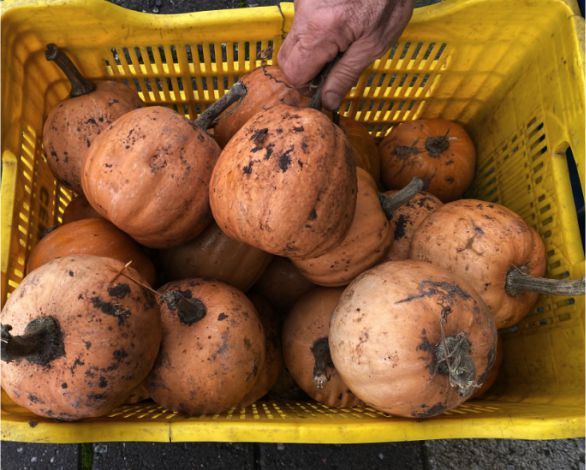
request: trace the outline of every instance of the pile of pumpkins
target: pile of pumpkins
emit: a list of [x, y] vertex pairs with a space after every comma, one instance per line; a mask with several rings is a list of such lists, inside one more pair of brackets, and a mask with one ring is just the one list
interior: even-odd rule
[[217, 414], [238, 406], [247, 406], [264, 397], [297, 398], [302, 394], [334, 408], [366, 404], [396, 416], [423, 418], [435, 416], [484, 391], [495, 379], [501, 351], [496, 330], [517, 324], [536, 302], [539, 292], [578, 293], [584, 284], [542, 279], [546, 266], [544, 246], [536, 231], [510, 210], [495, 203], [460, 198], [472, 182], [475, 169], [475, 146], [460, 124], [440, 119], [409, 121], [396, 126], [379, 146], [360, 123], [324, 112], [308, 88], [291, 88], [277, 66], [264, 65], [244, 76], [228, 93], [193, 122], [167, 107], [145, 107], [132, 89], [110, 80], [94, 84], [83, 77], [59, 47], [49, 45], [45, 56], [59, 65], [72, 84], [71, 96], [50, 111], [44, 126], [43, 143], [47, 161], [55, 177], [77, 194], [62, 216], [63, 223], [41, 239], [28, 256], [27, 275], [2, 309], [2, 387], [15, 402], [41, 416], [67, 421], [106, 415], [119, 405], [148, 399], [185, 415]]

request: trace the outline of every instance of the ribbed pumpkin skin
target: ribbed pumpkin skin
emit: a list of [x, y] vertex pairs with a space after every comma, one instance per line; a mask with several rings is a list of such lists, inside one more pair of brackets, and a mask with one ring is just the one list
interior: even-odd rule
[[280, 105], [257, 114], [244, 125], [224, 148], [214, 169], [210, 184], [210, 202], [214, 218], [221, 229], [229, 236], [273, 254], [297, 258], [320, 255], [341, 241], [351, 224], [356, 198], [356, 177], [351, 148], [343, 132], [322, 113], [310, 108], [296, 108], [285, 105]]
[[289, 85], [279, 67], [271, 65], [264, 65], [240, 77], [240, 81], [245, 85], [247, 92], [240, 100], [229, 107], [218, 117], [214, 130], [214, 137], [219, 144], [223, 148], [234, 134], [252, 117], [259, 112], [263, 111], [280, 104], [302, 107], [309, 106], [311, 98], [308, 88], [297, 89]]
[[[346, 288], [335, 309], [330, 324], [329, 343], [333, 362], [340, 376], [359, 399], [381, 411], [397, 416], [423, 418], [435, 416], [462, 403], [474, 392], [473, 384], [482, 384], [488, 375], [496, 354], [497, 332], [487, 307], [469, 284], [449, 272], [425, 262], [408, 260], [380, 264], [362, 274]], [[465, 367], [468, 372], [465, 388], [453, 385], [447, 364], [440, 361], [446, 357], [438, 348], [442, 339], [442, 330], [447, 342], [457, 338], [468, 343], [468, 352], [461, 355], [458, 370]], [[449, 352], [454, 356], [455, 346]]]
[[[391, 132], [379, 145], [381, 164], [381, 175], [384, 187], [388, 189], [400, 189], [405, 186], [416, 176], [424, 180], [427, 184], [426, 190], [436, 196], [444, 203], [460, 198], [472, 183], [476, 165], [476, 153], [474, 144], [464, 129], [457, 123], [442, 119], [423, 119], [419, 120], [404, 122], [395, 127]], [[439, 151], [439, 146], [435, 147], [437, 152], [428, 150], [427, 143], [439, 138], [445, 138], [449, 146], [444, 150]]]
[[56, 178], [65, 183], [78, 193], [82, 192], [81, 179], [81, 174], [85, 158], [89, 148], [94, 139], [113, 122], [125, 113], [142, 106], [142, 102], [134, 90], [121, 83], [110, 81], [96, 82], [96, 90], [87, 94], [65, 100], [60, 103], [50, 111], [43, 128], [43, 145], [49, 166]]
[[90, 255], [107, 257], [116, 259], [125, 263], [132, 260], [132, 265], [149, 284], [153, 284], [156, 276], [155, 269], [151, 261], [140, 249], [136, 242], [105, 219], [99, 218], [86, 218], [62, 225], [42, 238], [30, 253], [27, 264], [27, 273], [56, 258], [74, 255]]
[[380, 158], [377, 144], [366, 128], [360, 123], [350, 118], [340, 116], [339, 125], [346, 135], [354, 151], [354, 156], [357, 167], [364, 168], [373, 178], [377, 185], [380, 183]]
[[[122, 262], [110, 258], [82, 255], [54, 259], [29, 274], [11, 295], [0, 314], [0, 320], [3, 325], [12, 325], [12, 335], [22, 335], [29, 322], [43, 316], [52, 316], [57, 320], [62, 333], [64, 354], [52, 360], [46, 365], [32, 363], [25, 359], [1, 364], [2, 387], [16, 403], [41, 416], [69, 421], [106, 415], [123, 403], [135, 388], [144, 381], [155, 361], [161, 338], [161, 325], [158, 305], [153, 295], [145, 289], [121, 276], [112, 282], [124, 266]], [[126, 272], [140, 281], [140, 274], [128, 267]]]
[[[397, 261], [404, 260], [409, 258], [409, 251], [412, 239], [418, 228], [429, 215], [442, 205], [441, 201], [430, 193], [424, 192], [420, 192], [411, 198], [407, 203], [393, 211], [392, 217], [389, 221], [393, 241], [381, 261]], [[396, 190], [385, 191], [384, 195], [391, 197], [399, 191]]]
[[90, 204], [103, 216], [143, 245], [154, 248], [166, 248], [179, 245], [197, 236], [211, 221], [209, 210], [208, 185], [213, 166], [220, 152], [219, 145], [204, 131], [195, 127], [180, 114], [168, 108], [153, 106], [132, 111], [121, 117], [95, 139], [87, 155], [82, 177], [83, 190]]
[[243, 293], [224, 283], [199, 279], [190, 279], [166, 284], [158, 290], [163, 293], [177, 290], [194, 301], [198, 300], [205, 308], [205, 315], [200, 321], [186, 322], [179, 307], [161, 303], [161, 312], [163, 336], [159, 355], [146, 383], [150, 396], [156, 403], [187, 415], [210, 414], [221, 413], [239, 404], [252, 389], [265, 359], [265, 336], [262, 324], [253, 305]]
[[467, 280], [478, 292], [493, 314], [497, 328], [505, 328], [515, 325], [532, 309], [538, 299], [538, 293], [526, 291], [511, 297], [505, 290], [506, 276], [511, 269], [526, 268], [529, 275], [540, 277], [546, 273], [546, 254], [544, 245], [538, 233], [517, 214], [502, 205], [474, 199], [463, 199], [443, 205], [428, 217], [424, 221], [416, 232], [411, 245], [410, 258], [429, 262], [445, 269]]
[[271, 255], [251, 246], [232, 239], [225, 235], [216, 224], [212, 223], [195, 239], [180, 246], [160, 251], [159, 256], [167, 280], [178, 280], [187, 278], [200, 277], [214, 279], [227, 283], [243, 291], [247, 291], [260, 277], [272, 259]]
[[334, 367], [328, 367], [326, 371], [327, 381], [321, 389], [317, 388], [313, 380], [313, 375], [315, 360], [312, 349], [316, 341], [328, 337], [330, 328], [330, 320], [343, 291], [341, 288], [316, 288], [303, 296], [293, 307], [285, 319], [282, 335], [283, 341], [283, 355], [287, 369], [299, 387], [313, 399], [328, 406], [339, 408], [345, 408], [357, 405], [359, 401], [344, 382]]
[[362, 168], [357, 168], [357, 198], [356, 207], [352, 224], [344, 239], [338, 245], [319, 257], [292, 260], [303, 276], [318, 285], [331, 287], [347, 285], [358, 275], [376, 263], [387, 251], [392, 241], [390, 226], [379, 202], [376, 184], [373, 178]]

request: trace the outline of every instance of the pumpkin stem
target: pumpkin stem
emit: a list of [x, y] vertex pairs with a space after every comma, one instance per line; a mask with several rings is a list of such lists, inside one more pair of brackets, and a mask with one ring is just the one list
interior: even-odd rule
[[320, 73], [315, 77], [310, 86], [310, 88], [316, 88], [315, 92], [310, 103], [310, 107], [319, 111], [322, 109], [321, 95], [322, 89], [327, 77], [334, 66], [342, 55], [343, 54], [338, 54], [338, 56], [324, 66]]
[[230, 89], [227, 93], [211, 105], [203, 112], [200, 115], [193, 123], [193, 126], [206, 130], [213, 126], [216, 119], [220, 114], [232, 104], [239, 100], [247, 94], [247, 90], [244, 84], [239, 81], [238, 80]]
[[438, 136], [428, 137], [425, 142], [425, 147], [428, 152], [431, 156], [437, 157], [438, 156], [449, 148], [449, 138], [446, 134], [442, 136]]
[[527, 274], [527, 267], [514, 267], [507, 272], [505, 287], [506, 291], [509, 295], [514, 296], [526, 291], [535, 292], [542, 294], [553, 295], [565, 295], [570, 296], [581, 295], [585, 295], [585, 283], [584, 279], [578, 280], [563, 280], [535, 277]]
[[55, 44], [52, 43], [47, 45], [45, 52], [45, 56], [48, 61], [54, 61], [67, 77], [71, 85], [70, 97], [75, 97], [84, 95], [96, 90], [96, 85], [84, 77], [71, 61], [67, 55]]
[[471, 346], [466, 334], [461, 332], [453, 336], [445, 336], [444, 328], [445, 318], [440, 319], [441, 340], [435, 349], [436, 371], [441, 374], [448, 375], [450, 385], [458, 389], [460, 396], [466, 397], [470, 396], [478, 385], [475, 379], [476, 372], [473, 360], [471, 356]]
[[405, 204], [419, 192], [423, 190], [425, 186], [424, 181], [418, 177], [413, 177], [411, 181], [407, 185], [392, 196], [388, 196], [383, 193], [378, 193], [379, 200], [382, 208], [388, 220], [392, 219], [394, 211]]
[[65, 354], [63, 340], [63, 334], [58, 321], [53, 316], [43, 316], [34, 319], [27, 324], [23, 335], [19, 336], [14, 336], [9, 332], [13, 329], [11, 325], [0, 325], [1, 334], [0, 347], [1, 360], [8, 363], [16, 360], [25, 359], [31, 363], [41, 365], [46, 365], [53, 360]]
[[330, 378], [327, 372], [327, 368], [334, 368], [331, 356], [327, 337], [322, 337], [314, 342], [313, 346], [311, 347], [311, 351], [314, 357], [313, 381], [316, 388], [321, 390], [329, 380]]

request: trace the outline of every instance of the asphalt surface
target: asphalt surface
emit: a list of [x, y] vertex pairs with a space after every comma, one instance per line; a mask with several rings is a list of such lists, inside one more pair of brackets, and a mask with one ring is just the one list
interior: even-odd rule
[[[101, 443], [88, 446], [31, 444], [15, 442], [2, 442], [0, 446], [1, 470], [53, 469], [73, 470], [90, 468], [94, 470], [125, 469], [238, 469], [358, 469], [420, 469], [425, 470], [448, 469], [569, 469], [584, 470], [585, 447], [583, 439], [547, 441], [497, 440], [468, 439], [356, 445], [318, 445], [183, 443], [164, 444], [152, 443]], [[268, 5], [279, 3], [273, 0], [110, 0], [111, 2], [134, 10], [159, 14]], [[435, 3], [440, 0], [416, 0], [417, 6]]]

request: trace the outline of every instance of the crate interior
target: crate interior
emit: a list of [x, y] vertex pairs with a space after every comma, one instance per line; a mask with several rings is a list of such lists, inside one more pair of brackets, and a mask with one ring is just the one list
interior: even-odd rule
[[[531, 1], [523, 8], [505, 0], [497, 2], [450, 2], [418, 10], [401, 40], [366, 70], [339, 111], [366, 124], [372, 134], [380, 139], [398, 122], [425, 117], [443, 117], [464, 123], [479, 147], [477, 175], [470, 196], [501, 203], [520, 213], [544, 237], [548, 252], [548, 277], [578, 278], [584, 275], [584, 255], [569, 186], [565, 152], [570, 145], [578, 159], [583, 158], [584, 138], [579, 132], [584, 114], [584, 98], [575, 79], [581, 75], [564, 2]], [[125, 32], [110, 32], [121, 14], [118, 7], [89, 2], [86, 9], [58, 6], [62, 14], [75, 16], [76, 28], [60, 28], [49, 9], [39, 8], [29, 15], [15, 9], [3, 16], [2, 47], [2, 119], [3, 183], [13, 178], [14, 214], [2, 214], [3, 243], [9, 243], [10, 257], [2, 260], [3, 300], [22, 280], [27, 255], [44, 229], [58, 222], [72, 194], [53, 179], [47, 167], [41, 144], [42, 124], [49, 110], [68, 95], [69, 86], [54, 66], [43, 59], [44, 44], [54, 42], [65, 47], [88, 77], [117, 79], [136, 89], [145, 103], [167, 105], [193, 119], [242, 75], [265, 61], [272, 63], [291, 22], [292, 5], [243, 10], [237, 26], [230, 26], [231, 12], [216, 12], [212, 22], [205, 14], [183, 15], [170, 29], [163, 16], [143, 21], [144, 15], [125, 11]], [[479, 421], [463, 434], [481, 435], [482, 419], [513, 416], [530, 418], [584, 415], [584, 303], [582, 298], [542, 298], [534, 310], [518, 325], [504, 332], [504, 367], [497, 383], [485, 399], [465, 404], [438, 419], [456, 424], [465, 418]], [[167, 426], [172, 422], [289, 423], [292, 441], [299, 440], [299, 422], [324, 426], [358, 422], [389, 423], [388, 417], [372, 409], [334, 410], [312, 402], [260, 402], [246, 409], [235, 409], [219, 416], [188, 419], [150, 403], [121, 407], [102, 422], [156, 423]], [[25, 422], [33, 416], [4, 399], [2, 405], [3, 417]], [[406, 420], [392, 419], [409, 430]], [[417, 430], [403, 438], [417, 438]], [[180, 427], [173, 438], [181, 441]], [[238, 436], [226, 434], [234, 440], [244, 440]]]

